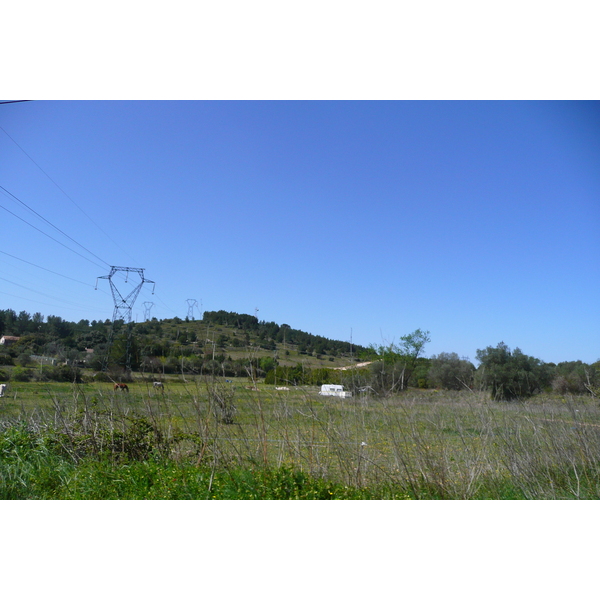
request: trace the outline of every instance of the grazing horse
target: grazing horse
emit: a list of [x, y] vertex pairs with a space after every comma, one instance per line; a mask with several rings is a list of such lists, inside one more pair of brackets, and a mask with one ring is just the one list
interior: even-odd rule
[[121, 383], [115, 383], [113, 388], [115, 391], [118, 390], [129, 392], [129, 388], [128, 388], [127, 384]]
[[155, 381], [154, 383], [153, 381], [153, 387], [155, 388], [164, 389], [164, 386], [162, 382]]
[[5, 393], [7, 386], [6, 384], [0, 384], [0, 397], [3, 397]]

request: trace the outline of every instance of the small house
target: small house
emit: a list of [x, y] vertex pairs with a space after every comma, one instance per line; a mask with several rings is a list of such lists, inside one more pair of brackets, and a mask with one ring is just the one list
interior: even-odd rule
[[3, 345], [8, 346], [16, 342], [21, 338], [17, 336], [2, 336], [0, 339], [0, 345]]

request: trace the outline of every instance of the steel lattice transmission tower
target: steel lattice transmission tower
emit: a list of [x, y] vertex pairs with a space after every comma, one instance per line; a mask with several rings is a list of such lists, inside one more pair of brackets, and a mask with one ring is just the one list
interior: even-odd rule
[[189, 320], [194, 320], [194, 307], [198, 308], [198, 301], [194, 299], [187, 299], [188, 307], [188, 311], [187, 316]]
[[154, 304], [155, 303], [146, 301], [143, 303], [144, 307], [144, 321], [149, 321], [150, 319], [150, 312], [152, 308]]
[[[117, 321], [122, 319], [125, 323], [131, 322], [132, 309], [142, 287], [146, 283], [150, 283], [154, 284], [152, 293], [154, 293], [155, 282], [144, 278], [144, 269], [140, 268], [122, 267], [111, 266], [111, 272], [107, 275], [96, 278], [108, 279], [110, 284], [112, 294], [114, 303], [113, 322]], [[113, 280], [115, 276], [120, 273], [126, 273], [125, 283], [128, 283], [130, 273], [139, 275], [140, 281], [126, 296], [123, 295]]]
[[[104, 363], [103, 371], [107, 369], [114, 333], [115, 323], [121, 320], [128, 325], [125, 367], [127, 371], [131, 371], [131, 334], [132, 336], [131, 318], [133, 306], [142, 288], [145, 283], [153, 283], [153, 288], [152, 293], [154, 294], [155, 282], [144, 278], [144, 269], [138, 268], [111, 266], [110, 274], [104, 276], [98, 277], [96, 283], [96, 290], [97, 288], [98, 279], [108, 279], [110, 285], [114, 303], [114, 309], [112, 321], [112, 325], [109, 335], [107, 354]], [[125, 272], [125, 279], [124, 283], [129, 283], [130, 273], [135, 276], [139, 276], [139, 281], [129, 293], [121, 292], [114, 280], [119, 275]]]

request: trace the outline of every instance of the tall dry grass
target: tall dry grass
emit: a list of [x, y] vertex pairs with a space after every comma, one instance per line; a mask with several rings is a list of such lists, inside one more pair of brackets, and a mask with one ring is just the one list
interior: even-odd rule
[[50, 427], [61, 432], [65, 451], [76, 457], [91, 452], [127, 452], [142, 459], [152, 452], [212, 469], [213, 473], [239, 466], [255, 469], [274, 469], [285, 467], [346, 486], [395, 490], [395, 497], [455, 499], [496, 498], [551, 499], [600, 497], [600, 410], [594, 398], [547, 396], [520, 403], [493, 402], [481, 393], [408, 391], [386, 398], [363, 394], [349, 399], [321, 398], [311, 389], [285, 391], [265, 390], [255, 391], [219, 382], [197, 380], [174, 390], [155, 390], [148, 386], [144, 391], [129, 394], [85, 390], [75, 385], [71, 395], [55, 395], [51, 411], [33, 411], [26, 415], [28, 427], [43, 430]]

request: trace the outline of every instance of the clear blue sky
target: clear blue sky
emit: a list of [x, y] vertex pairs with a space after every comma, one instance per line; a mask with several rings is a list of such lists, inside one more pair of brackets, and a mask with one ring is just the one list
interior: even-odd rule
[[[40, 101], [0, 106], [0, 185], [82, 246], [75, 244], [0, 189], [3, 228], [0, 258], [0, 307], [73, 319], [110, 319], [114, 308], [107, 281], [95, 279], [108, 273], [109, 265], [143, 267], [147, 278], [157, 282], [154, 297], [148, 284], [134, 305], [134, 319], [143, 320], [145, 302], [155, 302], [150, 314], [160, 319], [187, 315], [187, 299], [196, 299], [203, 309], [247, 313], [313, 333], [364, 345], [392, 342], [417, 328], [431, 331], [426, 353], [454, 352], [474, 360], [477, 349], [503, 342], [550, 363], [569, 360], [596, 361], [600, 356], [600, 102], [386, 101], [124, 101], [104, 102]], [[13, 215], [21, 217], [56, 239], [52, 240]]]

